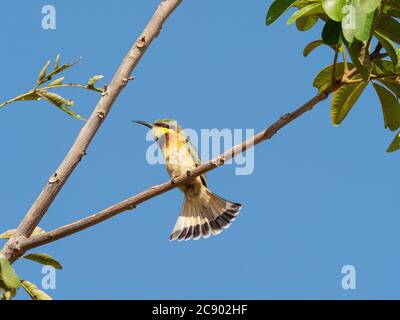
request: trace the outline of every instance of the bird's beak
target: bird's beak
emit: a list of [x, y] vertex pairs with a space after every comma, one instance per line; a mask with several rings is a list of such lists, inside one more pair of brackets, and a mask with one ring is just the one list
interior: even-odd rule
[[139, 124], [140, 124], [147, 127], [151, 129], [155, 126], [145, 121], [137, 120], [132, 122]]

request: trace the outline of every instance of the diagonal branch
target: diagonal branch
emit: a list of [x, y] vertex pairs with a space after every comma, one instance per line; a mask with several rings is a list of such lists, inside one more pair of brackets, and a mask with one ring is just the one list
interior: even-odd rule
[[6, 244], [2, 251], [11, 262], [15, 260], [17, 256], [18, 243], [24, 239], [29, 238], [68, 179], [84, 156], [86, 155], [86, 151], [95, 135], [110, 111], [114, 103], [121, 92], [128, 82], [131, 74], [151, 43], [158, 35], [164, 23], [174, 10], [178, 7], [182, 0], [162, 0], [162, 1], [148, 24], [123, 61], [107, 89], [101, 98], [89, 119], [80, 132], [76, 140], [65, 158], [55, 173], [51, 176], [43, 190], [28, 212], [18, 227], [14, 237]]
[[[218, 157], [205, 164], [199, 166], [186, 174], [164, 183], [150, 188], [136, 195], [129, 198], [93, 215], [57, 229], [22, 241], [19, 245], [20, 254], [42, 245], [50, 243], [94, 226], [123, 212], [128, 210], [135, 209], [137, 205], [173, 189], [205, 173], [223, 165], [227, 161], [231, 159], [237, 155], [258, 144], [273, 137], [278, 131], [311, 109], [317, 104], [325, 99], [342, 84], [340, 83], [334, 85], [317, 95], [305, 104], [294, 111], [283, 116], [268, 128], [242, 143], [237, 145], [226, 151]], [[352, 70], [353, 75], [355, 70]]]

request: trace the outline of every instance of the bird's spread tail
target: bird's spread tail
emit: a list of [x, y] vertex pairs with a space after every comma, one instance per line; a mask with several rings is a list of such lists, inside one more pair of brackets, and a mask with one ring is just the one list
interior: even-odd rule
[[180, 215], [170, 237], [171, 241], [176, 240], [180, 241], [193, 239], [198, 240], [202, 237], [207, 238], [211, 235], [218, 235], [225, 229], [227, 229], [236, 218], [241, 208], [240, 204], [228, 201], [216, 195], [211, 191], [204, 187], [199, 196], [194, 197], [186, 196], [184, 202]]

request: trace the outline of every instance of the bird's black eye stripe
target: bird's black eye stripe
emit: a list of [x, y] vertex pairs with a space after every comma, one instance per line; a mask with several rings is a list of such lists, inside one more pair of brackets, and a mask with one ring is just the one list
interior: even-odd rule
[[170, 126], [168, 124], [162, 123], [156, 123], [155, 126], [160, 127], [161, 127], [165, 128], [170, 129]]

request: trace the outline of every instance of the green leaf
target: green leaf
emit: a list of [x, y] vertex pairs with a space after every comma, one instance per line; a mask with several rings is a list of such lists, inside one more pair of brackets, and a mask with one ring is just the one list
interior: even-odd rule
[[5, 232], [0, 235], [0, 239], [10, 239], [12, 237], [12, 233], [16, 230], [9, 230]]
[[321, 3], [312, 3], [298, 10], [291, 16], [287, 22], [288, 25], [290, 25], [294, 23], [298, 18], [310, 15], [318, 14], [319, 13], [323, 13], [323, 11]]
[[400, 98], [400, 83], [396, 81], [390, 79], [384, 78], [379, 78], [381, 79], [376, 79], [383, 84], [389, 89], [396, 95], [399, 100]]
[[28, 281], [24, 280], [23, 282], [22, 280], [22, 286], [24, 289], [29, 295], [33, 300], [52, 300], [52, 298], [48, 295], [42, 291], [37, 288], [37, 286], [32, 283]]
[[43, 81], [46, 77], [46, 73], [49, 66], [51, 62], [49, 59], [48, 61], [45, 65], [41, 70], [39, 74], [38, 81], [39, 82]]
[[388, 153], [391, 153], [396, 151], [400, 149], [400, 132], [398, 133], [397, 133], [394, 139], [390, 145], [387, 150]]
[[400, 9], [390, 9], [386, 11], [387, 15], [397, 18], [400, 18]]
[[367, 10], [368, 8], [358, 0], [352, 1], [352, 6], [346, 6], [347, 12], [346, 10], [342, 20], [342, 26], [344, 38], [351, 44], [356, 39], [363, 41], [367, 40], [371, 34], [375, 13], [374, 11], [371, 12]]
[[17, 275], [6, 257], [2, 254], [0, 254], [0, 287], [4, 289], [6, 291], [15, 290], [19, 288], [21, 284], [19, 277]]
[[60, 66], [56, 66], [58, 67], [53, 70], [53, 71], [48, 74], [47, 78], [50, 79], [56, 75], [77, 64], [82, 60], [80, 59], [72, 63], [68, 63]]
[[38, 92], [38, 94], [47, 100], [51, 102], [57, 106], [66, 106], [70, 107], [73, 106], [74, 102], [72, 100], [68, 100], [64, 98], [57, 94], [50, 92], [42, 90]]
[[357, 16], [356, 29], [354, 33], [355, 38], [361, 41], [367, 41], [371, 34], [374, 20], [375, 18], [375, 12], [371, 12], [369, 13], [363, 13], [359, 16]]
[[351, 44], [356, 39], [360, 41], [366, 41], [369, 37], [371, 33], [375, 16], [375, 12], [382, 0], [370, 0], [366, 1], [354, 0], [347, 0], [345, 6], [343, 6], [341, 10], [342, 15], [341, 19], [344, 38]]
[[382, 106], [382, 112], [383, 110], [385, 128], [389, 128], [392, 132], [400, 128], [400, 105], [395, 96], [388, 90], [382, 86], [377, 84], [378, 83], [373, 83], [375, 89], [377, 93]]
[[360, 82], [341, 86], [339, 89], [334, 92], [332, 97], [331, 104], [331, 120], [334, 126], [339, 126], [346, 117], [354, 105], [357, 101], [368, 84], [368, 82]]
[[372, 70], [372, 66], [369, 57], [368, 51], [365, 44], [359, 41], [357, 41], [351, 44], [346, 44], [349, 53], [353, 63], [356, 66], [357, 70], [362, 76], [365, 81], [369, 80]]
[[78, 120], [84, 120], [83, 117], [73, 111], [68, 107], [70, 107], [74, 104], [72, 100], [67, 100], [59, 95], [54, 93], [47, 92], [47, 91], [42, 90], [37, 93], [46, 100], [50, 102], [58, 108], [66, 113], [70, 115]]
[[343, 8], [346, 4], [346, 0], [322, 0], [323, 9], [324, 9], [329, 18], [335, 21], [339, 22], [342, 20], [343, 14]]
[[382, 1], [383, 0], [369, 0], [367, 1], [359, 1], [361, 2], [365, 12], [369, 13], [374, 11], [378, 8]]
[[37, 93], [33, 92], [34, 93], [30, 93], [22, 96], [17, 100], [15, 101], [33, 101], [40, 100], [40, 97]]
[[[319, 73], [314, 80], [313, 85], [314, 87], [318, 89], [320, 93], [325, 90], [332, 85], [332, 83], [333, 65], [330, 65], [319, 72]], [[336, 80], [341, 80], [343, 76], [344, 72], [344, 64], [342, 63], [337, 63], [336, 65], [336, 69], [335, 76]], [[348, 65], [349, 69], [354, 67], [350, 62]]]
[[400, 44], [400, 23], [396, 20], [388, 16], [385, 15], [381, 17], [381, 18], [378, 25], [377, 31], [392, 41], [397, 42], [395, 43]]
[[303, 52], [303, 56], [306, 57], [313, 51], [317, 48], [322, 45], [324, 45], [324, 41], [322, 40], [317, 40], [310, 43], [305, 47]]
[[299, 31], [306, 31], [310, 29], [317, 23], [318, 19], [318, 17], [316, 16], [303, 16], [305, 17], [301, 17], [296, 20], [296, 26]]
[[396, 46], [396, 45], [385, 36], [384, 35], [379, 33], [380, 32], [376, 32], [375, 35], [378, 40], [382, 45], [385, 49], [392, 61], [395, 67], [399, 62], [400, 55], [400, 51]]
[[56, 269], [62, 270], [62, 265], [55, 259], [49, 255], [44, 253], [32, 253], [22, 257], [24, 258], [44, 265], [48, 265], [53, 267]]
[[102, 75], [97, 75], [89, 79], [87, 87], [92, 90], [96, 90], [95, 85], [97, 82], [104, 78], [104, 76]]
[[392, 61], [386, 60], [373, 60], [372, 64], [374, 76], [375, 75], [383, 76], [388, 75], [393, 75], [400, 74], [400, 65], [395, 66]]
[[48, 84], [47, 87], [51, 87], [61, 85], [63, 82], [65, 78], [66, 77], [61, 77]]
[[[15, 231], [16, 231], [14, 228], [13, 230], [9, 230], [0, 235], [0, 239], [10, 239]], [[45, 232], [42, 228], [38, 227], [37, 226], [31, 236], [32, 237], [45, 233]]]
[[326, 23], [322, 31], [322, 38], [325, 44], [335, 46], [340, 44], [341, 42], [341, 32], [342, 32], [340, 23], [330, 19]]
[[57, 54], [55, 61], [54, 70], [58, 69], [59, 67], [60, 54]]
[[266, 19], [266, 25], [270, 25], [274, 22], [282, 15], [286, 12], [286, 10], [290, 8], [296, 0], [275, 0], [270, 7], [267, 14]]

